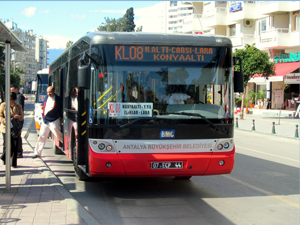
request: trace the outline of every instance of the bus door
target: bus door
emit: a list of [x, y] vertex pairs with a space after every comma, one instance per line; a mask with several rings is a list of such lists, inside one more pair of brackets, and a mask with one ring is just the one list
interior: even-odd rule
[[[55, 90], [55, 94], [59, 96], [62, 100], [64, 105], [64, 95], [65, 91], [64, 84], [66, 76], [66, 69], [67, 68], [63, 67], [62, 68], [55, 72], [54, 73], [52, 79], [51, 78], [50, 78], [49, 82], [52, 80], [52, 86], [53, 86]], [[57, 140], [56, 139], [54, 149], [55, 147], [55, 153], [59, 155], [60, 151], [59, 149], [63, 150], [63, 144], [59, 141]], [[61, 130], [63, 134], [63, 124], [61, 124]], [[59, 119], [62, 120], [62, 118]]]
[[63, 67], [59, 69], [59, 86], [58, 84], [59, 91], [59, 95], [61, 98], [63, 102], [63, 112], [61, 120], [62, 121], [61, 126], [61, 131], [63, 134], [63, 143], [59, 142], [60, 149], [64, 151], [65, 150], [64, 146], [65, 146], [66, 141], [64, 137], [65, 123], [65, 116], [64, 107], [66, 103], [67, 105], [65, 96], [66, 90], [66, 80], [67, 74], [66, 76], [67, 71], [67, 67], [65, 64]]

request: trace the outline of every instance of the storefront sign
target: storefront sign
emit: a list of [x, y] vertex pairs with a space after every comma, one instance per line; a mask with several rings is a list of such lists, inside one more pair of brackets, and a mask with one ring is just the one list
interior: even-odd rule
[[275, 63], [289, 62], [293, 62], [300, 61], [300, 52], [295, 52], [297, 53], [290, 53], [280, 54], [279, 57], [277, 53], [276, 56], [274, 58]]
[[237, 2], [239, 3], [234, 3], [230, 5], [230, 12], [233, 12], [242, 10], [242, 6], [241, 2]]
[[275, 104], [283, 104], [283, 90], [275, 90]]
[[287, 84], [300, 84], [300, 74], [298, 73], [296, 74], [288, 74], [285, 76], [284, 83]]

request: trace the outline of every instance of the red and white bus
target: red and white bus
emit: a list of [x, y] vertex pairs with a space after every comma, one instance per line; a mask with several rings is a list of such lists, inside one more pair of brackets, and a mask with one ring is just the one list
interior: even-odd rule
[[38, 134], [42, 123], [42, 109], [41, 107], [44, 100], [47, 94], [48, 81], [49, 73], [49, 68], [45, 68], [43, 69], [38, 71], [36, 77], [37, 78], [33, 81], [32, 82], [32, 91], [35, 92], [36, 99], [35, 100], [35, 108], [34, 112], [35, 126]]
[[56, 91], [63, 99], [63, 124], [64, 144], [55, 139], [56, 149], [60, 149], [73, 160], [76, 173], [79, 179], [84, 180], [90, 177], [148, 177], [171, 176], [186, 178], [193, 176], [228, 174], [233, 170], [235, 153], [234, 137], [234, 92], [243, 90], [242, 72], [233, 72], [232, 44], [229, 38], [217, 36], [171, 34], [121, 33], [97, 32], [87, 34], [71, 46], [50, 65], [50, 79]]

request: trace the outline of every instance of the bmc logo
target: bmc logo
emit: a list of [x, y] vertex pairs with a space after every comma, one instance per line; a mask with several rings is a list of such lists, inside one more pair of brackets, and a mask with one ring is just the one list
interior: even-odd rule
[[163, 139], [174, 139], [175, 137], [175, 130], [161, 130], [160, 133], [160, 138]]

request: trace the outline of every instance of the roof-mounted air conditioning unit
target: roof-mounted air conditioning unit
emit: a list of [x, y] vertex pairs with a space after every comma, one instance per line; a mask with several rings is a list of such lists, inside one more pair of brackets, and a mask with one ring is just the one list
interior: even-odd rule
[[244, 26], [247, 27], [252, 27], [254, 25], [254, 21], [249, 19], [245, 19], [244, 22]]

